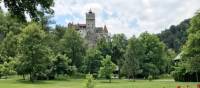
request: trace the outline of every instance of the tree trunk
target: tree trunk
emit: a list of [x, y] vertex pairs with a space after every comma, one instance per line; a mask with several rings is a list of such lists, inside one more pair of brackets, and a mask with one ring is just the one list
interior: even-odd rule
[[6, 73], [5, 78], [6, 80], [8, 77]]
[[133, 74], [133, 82], [135, 82], [135, 78]]
[[197, 80], [196, 78], [197, 82], [199, 82], [198, 73], [199, 72], [196, 72], [196, 76]]
[[56, 76], [57, 74], [57, 78], [59, 78], [59, 74], [57, 72]]
[[25, 75], [23, 73], [22, 78], [23, 76], [23, 80], [25, 80]]
[[30, 73], [30, 81], [33, 83], [35, 81], [34, 74], [32, 73]]
[[130, 80], [130, 75], [128, 75], [128, 79]]
[[111, 77], [109, 80], [109, 83], [111, 83]]
[[119, 66], [118, 75], [118, 79], [121, 79], [120, 74], [120, 72], [121, 70]]
[[29, 78], [32, 83], [32, 74], [30, 72], [29, 77]]

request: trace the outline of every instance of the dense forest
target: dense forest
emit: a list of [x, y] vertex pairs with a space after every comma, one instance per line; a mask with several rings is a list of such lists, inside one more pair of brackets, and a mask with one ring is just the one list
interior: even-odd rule
[[[88, 47], [87, 42], [75, 29], [57, 25], [53, 28], [49, 26], [50, 22], [50, 17], [53, 13], [50, 7], [54, 2], [51, 0], [47, 3], [44, 1], [36, 0], [36, 2], [28, 2], [21, 0], [24, 2], [13, 2], [9, 0], [3, 0], [8, 9], [8, 13], [1, 11], [0, 12], [0, 78], [6, 78], [11, 75], [20, 75], [25, 80], [29, 80], [33, 82], [39, 80], [50, 80], [59, 78], [60, 76], [71, 77], [85, 77], [86, 74], [92, 74], [96, 78], [102, 78], [109, 79], [109, 83], [113, 77], [130, 79], [141, 78], [148, 79], [150, 80], [159, 78], [163, 75], [173, 76], [176, 81], [200, 81], [200, 61], [199, 57], [200, 53], [200, 13], [198, 13], [193, 17], [182, 22], [178, 25], [174, 26], [174, 25], [159, 34], [152, 34], [147, 32], [141, 33], [138, 38], [133, 35], [129, 40], [124, 34], [115, 34], [110, 37], [104, 37], [99, 39], [95, 47]], [[38, 11], [34, 5], [30, 7], [25, 4], [32, 3], [40, 4], [42, 9]], [[28, 12], [31, 17], [32, 21], [28, 22], [26, 20], [24, 12]], [[176, 63], [173, 59], [182, 51], [181, 59]], [[49, 14], [47, 16], [43, 14]]]

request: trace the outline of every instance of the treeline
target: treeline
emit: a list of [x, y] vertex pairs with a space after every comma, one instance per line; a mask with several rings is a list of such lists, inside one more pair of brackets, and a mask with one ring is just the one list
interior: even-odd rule
[[1, 28], [0, 29], [1, 40], [0, 47], [0, 77], [7, 77], [16, 74], [21, 75], [25, 79], [30, 79], [31, 81], [49, 79], [54, 79], [60, 76], [71, 76], [79, 74], [93, 74], [96, 78], [100, 77], [104, 77], [110, 80], [114, 75], [117, 77], [136, 78], [134, 77], [147, 78], [151, 76], [156, 79], [160, 74], [169, 73], [172, 68], [170, 67], [171, 59], [174, 55], [173, 51], [167, 49], [164, 43], [162, 43], [156, 35], [147, 33], [148, 32], [143, 33], [137, 38], [133, 36], [128, 40], [124, 34], [116, 34], [109, 38], [102, 38], [98, 40], [96, 47], [87, 47], [87, 42], [73, 29], [67, 29], [66, 27], [58, 26], [54, 28], [50, 28], [47, 23], [36, 22], [25, 23], [21, 22], [16, 19], [12, 18], [11, 15], [1, 12], [0, 17]]

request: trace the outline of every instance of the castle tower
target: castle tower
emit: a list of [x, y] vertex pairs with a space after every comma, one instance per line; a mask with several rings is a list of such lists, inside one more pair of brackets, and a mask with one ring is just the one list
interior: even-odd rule
[[86, 14], [86, 29], [89, 29], [87, 30], [94, 33], [95, 27], [95, 15], [91, 10], [87, 13]]

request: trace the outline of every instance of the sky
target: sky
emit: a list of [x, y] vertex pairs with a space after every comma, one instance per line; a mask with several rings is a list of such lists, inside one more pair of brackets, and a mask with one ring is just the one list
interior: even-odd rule
[[[176, 25], [178, 24], [185, 19], [192, 18], [190, 17], [194, 16], [198, 9], [200, 9], [200, 0], [55, 0], [55, 5], [51, 8], [53, 9], [55, 13], [53, 19], [56, 23], [56, 24], [66, 26], [69, 22], [78, 23], [85, 23], [85, 13], [87, 13], [90, 9], [95, 13], [96, 17], [96, 26], [98, 27], [102, 27], [105, 25], [107, 26], [109, 33], [114, 34], [120, 33], [124, 33], [127, 37], [130, 37], [134, 35], [138, 36], [141, 33], [146, 31], [150, 33], [159, 33], [163, 30], [167, 29], [168, 28], [172, 25]], [[0, 2], [0, 6], [3, 6], [2, 2], [1, 4]], [[3, 10], [5, 9], [4, 7]]]
[[99, 27], [106, 25], [108, 29], [108, 30], [111, 34], [122, 33], [129, 37], [133, 35], [138, 35], [143, 32], [147, 31], [151, 33], [160, 33], [161, 31], [166, 29], [170, 27], [170, 25], [176, 25], [178, 24], [185, 19], [192, 17], [199, 8], [200, 10], [200, 0], [55, 0], [55, 4], [53, 8], [55, 12], [55, 17], [53, 18], [56, 22], [56, 24], [58, 24], [66, 26], [69, 22], [78, 23], [85, 23], [85, 13], [89, 11], [89, 9], [92, 9], [93, 13], [94, 11], [96, 15], [96, 26], [101, 26]]

